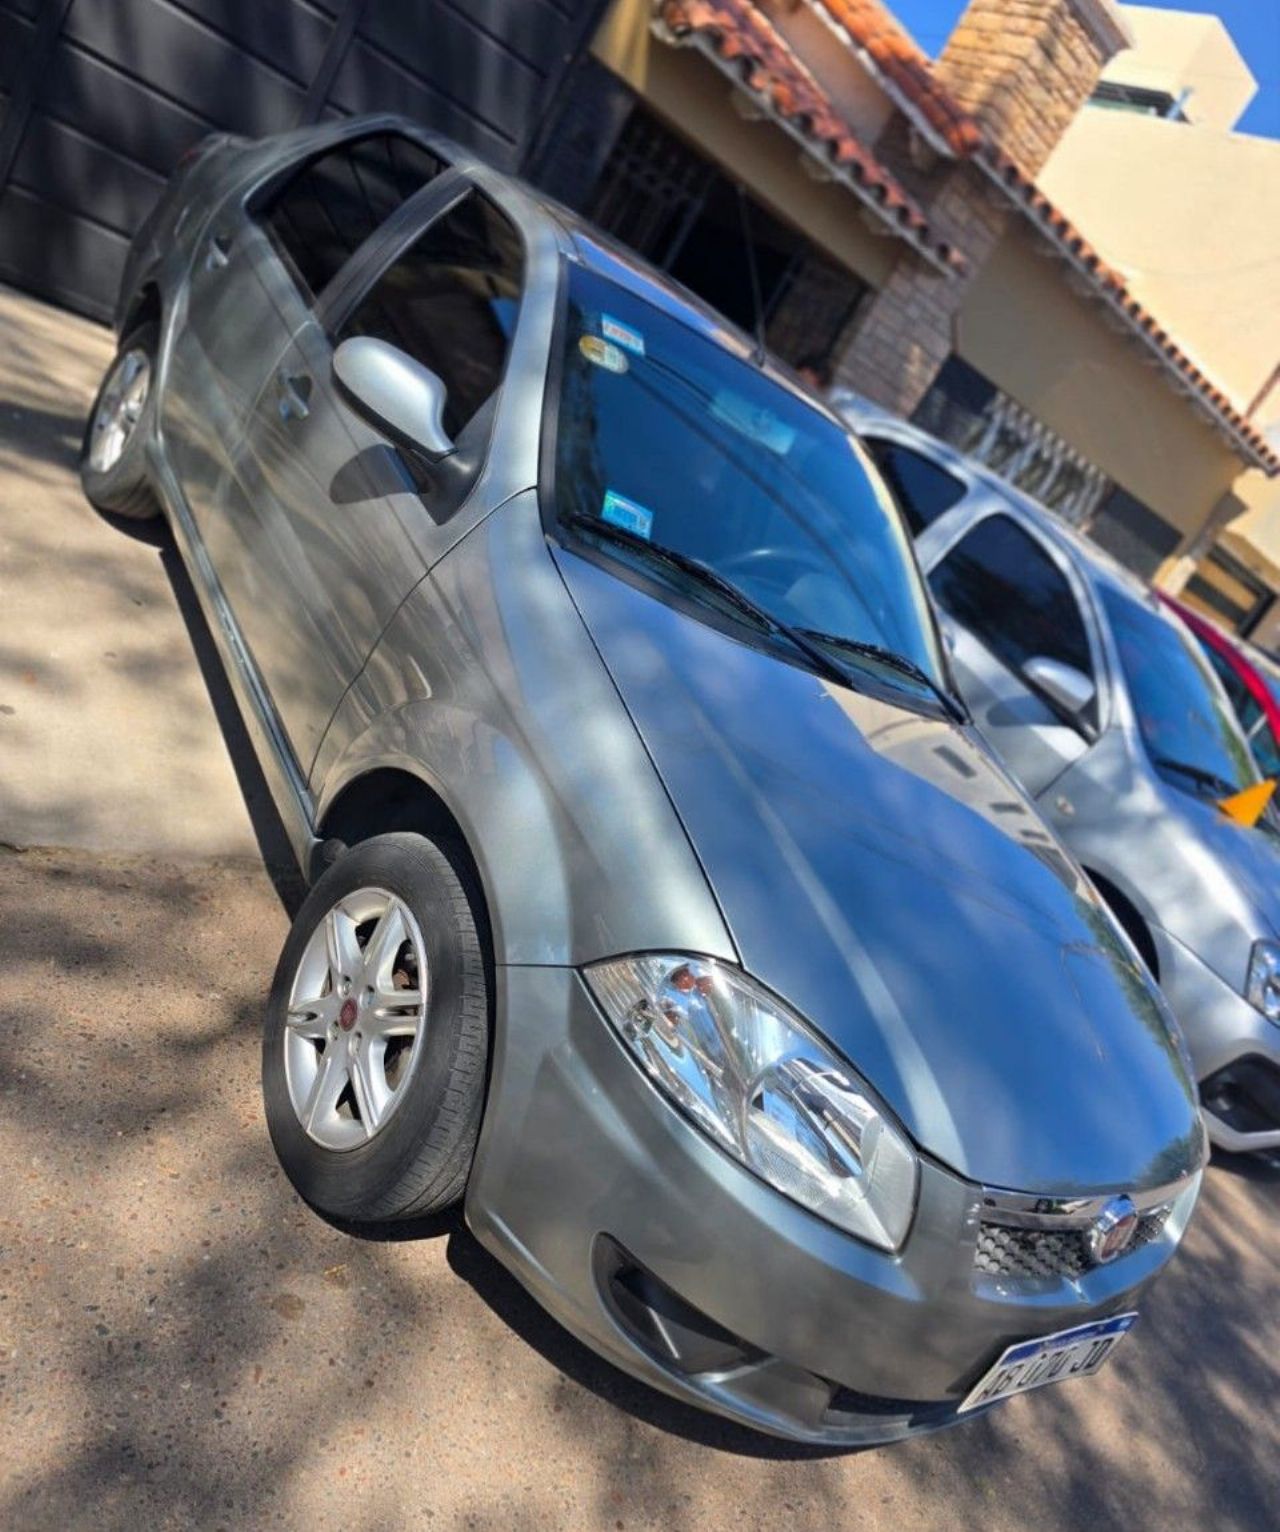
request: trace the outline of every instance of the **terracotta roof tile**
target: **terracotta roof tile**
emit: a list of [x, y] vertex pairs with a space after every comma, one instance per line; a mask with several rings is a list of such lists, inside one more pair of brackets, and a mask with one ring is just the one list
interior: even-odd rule
[[983, 141], [982, 129], [974, 117], [938, 82], [931, 61], [880, 0], [808, 0], [809, 4], [848, 38], [867, 58], [890, 93], [901, 96], [924, 117], [954, 155], [961, 158], [975, 151]]
[[733, 65], [744, 86], [855, 182], [862, 196], [903, 236], [951, 271], [965, 271], [967, 262], [953, 244], [935, 235], [918, 203], [857, 136], [832, 103], [827, 93], [762, 11], [749, 0], [659, 0], [658, 15], [673, 38], [709, 49], [721, 64]]

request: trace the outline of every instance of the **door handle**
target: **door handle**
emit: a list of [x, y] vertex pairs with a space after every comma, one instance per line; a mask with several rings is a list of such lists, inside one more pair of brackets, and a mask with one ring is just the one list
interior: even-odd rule
[[232, 244], [232, 236], [225, 234], [215, 234], [211, 239], [206, 251], [205, 266], [208, 271], [216, 271], [222, 269], [229, 263]]
[[281, 369], [276, 373], [275, 384], [279, 413], [282, 420], [305, 419], [309, 414], [309, 400], [312, 388], [312, 378], [306, 373], [292, 373], [286, 369]]

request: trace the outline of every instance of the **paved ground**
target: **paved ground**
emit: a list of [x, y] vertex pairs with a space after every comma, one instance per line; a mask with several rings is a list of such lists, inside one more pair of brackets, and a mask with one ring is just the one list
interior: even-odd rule
[[207, 642], [166, 546], [135, 542], [93, 517], [74, 494], [71, 466], [91, 376], [106, 350], [100, 333], [0, 293], [0, 705], [0, 819], [0, 840], [65, 848], [0, 853], [0, 1529], [22, 1532], [275, 1527], [385, 1532], [403, 1528], [792, 1529], [1228, 1529], [1269, 1532], [1280, 1522], [1280, 1173], [1240, 1163], [1215, 1164], [1185, 1252], [1148, 1303], [1143, 1325], [1104, 1375], [1024, 1400], [947, 1435], [860, 1455], [819, 1455], [773, 1445], [676, 1406], [619, 1376], [550, 1323], [453, 1218], [402, 1242], [353, 1241], [300, 1206], [273, 1165], [257, 1096], [258, 1014], [287, 918], [256, 847], [272, 833], [215, 670], [196, 663]]
[[[164, 529], [148, 522], [109, 525], [84, 502], [72, 469], [89, 403], [115, 347], [108, 331], [0, 289], [0, 837], [22, 843], [253, 857], [258, 845], [183, 619], [194, 617], [194, 595]], [[201, 663], [213, 656], [204, 640]]]

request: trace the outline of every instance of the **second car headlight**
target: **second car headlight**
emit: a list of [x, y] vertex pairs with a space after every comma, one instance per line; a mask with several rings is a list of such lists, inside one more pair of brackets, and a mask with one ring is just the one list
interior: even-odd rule
[[653, 954], [603, 962], [585, 969], [586, 981], [603, 1011], [643, 1068], [661, 1090], [720, 1146], [779, 1191], [835, 1225], [884, 1250], [898, 1250], [910, 1226], [916, 1198], [919, 1165], [913, 1147], [854, 1071], [823, 1044], [793, 1011], [747, 975], [712, 960], [679, 955]]
[[1280, 1025], [1280, 944], [1265, 939], [1254, 942], [1251, 953], [1245, 998], [1271, 1022]]

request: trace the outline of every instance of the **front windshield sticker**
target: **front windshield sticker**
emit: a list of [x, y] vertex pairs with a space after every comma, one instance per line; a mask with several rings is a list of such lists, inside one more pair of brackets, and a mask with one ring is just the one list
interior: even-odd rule
[[601, 313], [601, 329], [605, 340], [613, 342], [636, 355], [643, 357], [645, 353], [645, 342], [642, 333], [607, 314]]
[[727, 389], [718, 389], [712, 397], [710, 412], [713, 417], [753, 442], [778, 456], [786, 456], [796, 441], [796, 430], [766, 408], [758, 405]]
[[627, 372], [629, 364], [626, 355], [616, 346], [593, 335], [588, 334], [580, 337], [578, 344], [580, 352], [587, 360], [609, 372], [620, 374]]
[[605, 494], [601, 514], [603, 520], [645, 539], [650, 537], [654, 513], [637, 503], [609, 489]]

